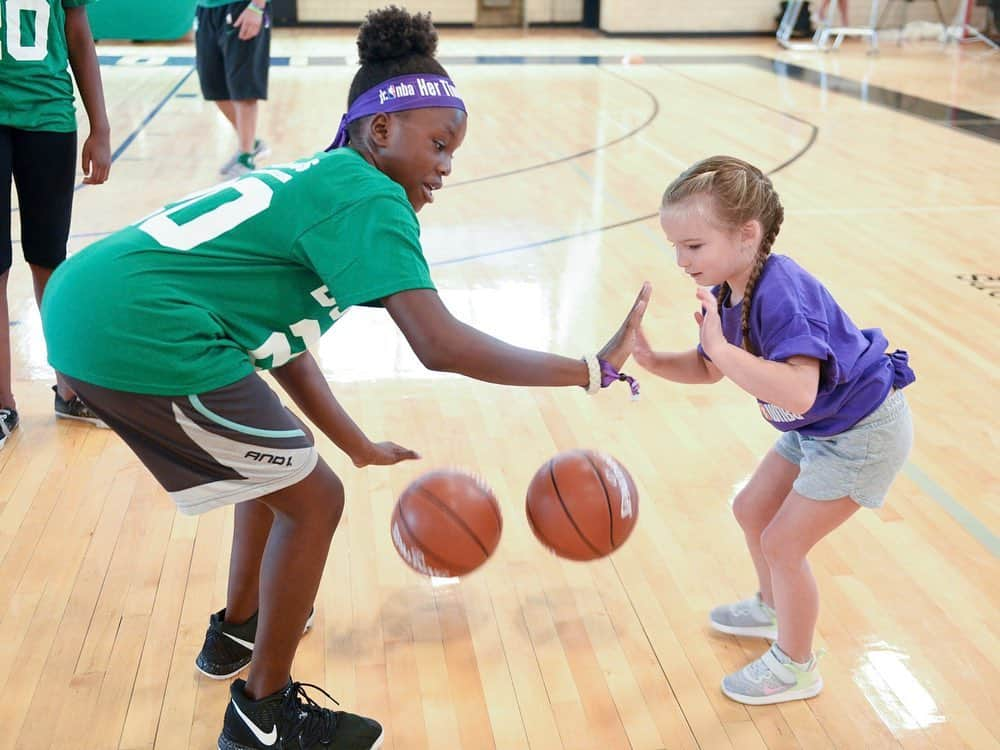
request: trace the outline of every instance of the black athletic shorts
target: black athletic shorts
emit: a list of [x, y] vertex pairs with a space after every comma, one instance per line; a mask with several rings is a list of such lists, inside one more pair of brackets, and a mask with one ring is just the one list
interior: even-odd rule
[[270, 6], [264, 12], [264, 21], [258, 36], [242, 42], [238, 37], [239, 29], [231, 25], [247, 7], [247, 1], [216, 7], [197, 7], [196, 56], [198, 73], [203, 95], [206, 100], [267, 100], [270, 54]]
[[22, 252], [27, 262], [48, 269], [55, 269], [66, 257], [66, 247], [69, 234], [76, 173], [76, 132], [65, 133], [23, 130], [0, 125], [0, 275], [12, 266], [12, 240], [11, 181], [17, 189]]
[[197, 395], [179, 396], [156, 396], [112, 390], [67, 377], [68, 384], [103, 421], [120, 436], [168, 492], [182, 513], [193, 516], [214, 508], [258, 498], [301, 482], [313, 471], [319, 459], [310, 430], [282, 404], [276, 393], [255, 373], [232, 384]]

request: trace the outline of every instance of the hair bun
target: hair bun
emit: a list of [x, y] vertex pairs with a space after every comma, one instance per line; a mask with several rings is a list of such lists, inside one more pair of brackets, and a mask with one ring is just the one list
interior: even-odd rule
[[432, 23], [430, 14], [411, 14], [407, 11], [394, 5], [369, 12], [359, 31], [357, 43], [361, 65], [376, 64], [395, 59], [420, 56], [433, 58], [437, 48], [438, 34]]

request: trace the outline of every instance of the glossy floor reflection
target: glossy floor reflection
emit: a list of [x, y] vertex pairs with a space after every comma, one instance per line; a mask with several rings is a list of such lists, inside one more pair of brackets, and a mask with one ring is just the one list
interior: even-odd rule
[[[995, 277], [1000, 219], [1000, 145], [988, 133], [1000, 116], [1000, 60], [937, 44], [888, 46], [874, 59], [861, 42], [824, 56], [781, 51], [771, 39], [686, 40], [614, 38], [558, 29], [520, 33], [445, 29], [440, 50], [472, 113], [468, 133], [446, 187], [420, 215], [424, 250], [443, 301], [457, 317], [511, 343], [576, 356], [597, 350], [617, 327], [644, 279], [655, 286], [644, 329], [655, 347], [680, 351], [697, 345], [695, 289], [677, 265], [656, 218], [663, 189], [685, 166], [709, 154], [732, 153], [771, 173], [787, 217], [776, 245], [822, 279], [860, 325], [882, 327], [893, 345], [908, 349], [919, 379], [907, 392], [916, 424], [915, 448], [883, 509], [860, 512], [809, 553], [822, 598], [816, 637], [825, 689], [816, 699], [774, 707], [742, 707], [721, 695], [718, 680], [760, 654], [764, 642], [710, 632], [706, 615], [715, 605], [752, 595], [756, 579], [730, 505], [777, 437], [749, 397], [730, 382], [691, 388], [640, 373], [642, 400], [617, 387], [592, 398], [576, 390], [510, 389], [425, 370], [383, 309], [352, 308], [315, 350], [340, 402], [374, 439], [396, 441], [422, 453], [422, 461], [360, 471], [321, 435], [318, 448], [343, 481], [348, 502], [316, 604], [316, 625], [298, 647], [295, 675], [327, 687], [347, 709], [375, 715], [387, 726], [385, 750], [551, 750], [1000, 748], [1000, 713], [992, 687], [1000, 683], [1000, 518], [996, 397], [1000, 305], [969, 279]], [[125, 445], [110, 433], [53, 419], [49, 369], [28, 274], [17, 243], [9, 285], [15, 385], [22, 422], [0, 455], [0, 748], [175, 749], [214, 747], [229, 685], [195, 678], [192, 665], [208, 617], [225, 599], [232, 511], [183, 518]], [[189, 44], [99, 45], [117, 158], [108, 185], [77, 191], [70, 251], [215, 181], [233, 146], [230, 126], [200, 96]], [[558, 451], [579, 447], [608, 451], [631, 471], [641, 498], [641, 518], [627, 544], [610, 558], [585, 565], [560, 561], [539, 546], [525, 519], [524, 492], [537, 467]], [[495, 490], [504, 515], [503, 540], [481, 571], [460, 580], [423, 580], [399, 561], [388, 532], [394, 499], [420, 473], [447, 465], [480, 473]], [[350, 28], [275, 32], [270, 100], [260, 124], [279, 164], [325, 147], [340, 118], [356, 48]]]

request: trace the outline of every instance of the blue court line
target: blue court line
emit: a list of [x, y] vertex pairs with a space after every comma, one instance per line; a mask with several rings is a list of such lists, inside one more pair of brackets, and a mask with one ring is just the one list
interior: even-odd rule
[[194, 67], [191, 68], [170, 90], [157, 105], [153, 108], [133, 131], [126, 138], [113, 153], [112, 159], [113, 164], [132, 143], [138, 135], [158, 114], [179, 89], [181, 88], [195, 71]]
[[[132, 143], [138, 135], [155, 117], [162, 109], [171, 98], [195, 71], [193, 67], [181, 79], [125, 139], [112, 154], [111, 160], [111, 164], [114, 164], [122, 154]], [[74, 186], [74, 193], [87, 186], [82, 182]], [[19, 206], [11, 208], [11, 213], [19, 212]]]
[[953, 496], [940, 486], [917, 466], [907, 461], [902, 472], [918, 486], [922, 491], [931, 498], [960, 526], [984, 546], [995, 557], [1000, 558], [1000, 538], [989, 530], [975, 515], [957, 501]]

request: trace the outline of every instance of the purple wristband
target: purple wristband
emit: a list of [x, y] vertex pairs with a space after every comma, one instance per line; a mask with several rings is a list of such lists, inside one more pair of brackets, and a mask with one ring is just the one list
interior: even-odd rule
[[630, 388], [633, 399], [638, 398], [639, 394], [639, 383], [632, 377], [623, 373], [618, 372], [606, 359], [598, 358], [601, 371], [601, 387], [606, 388], [616, 381], [623, 381], [628, 383]]

